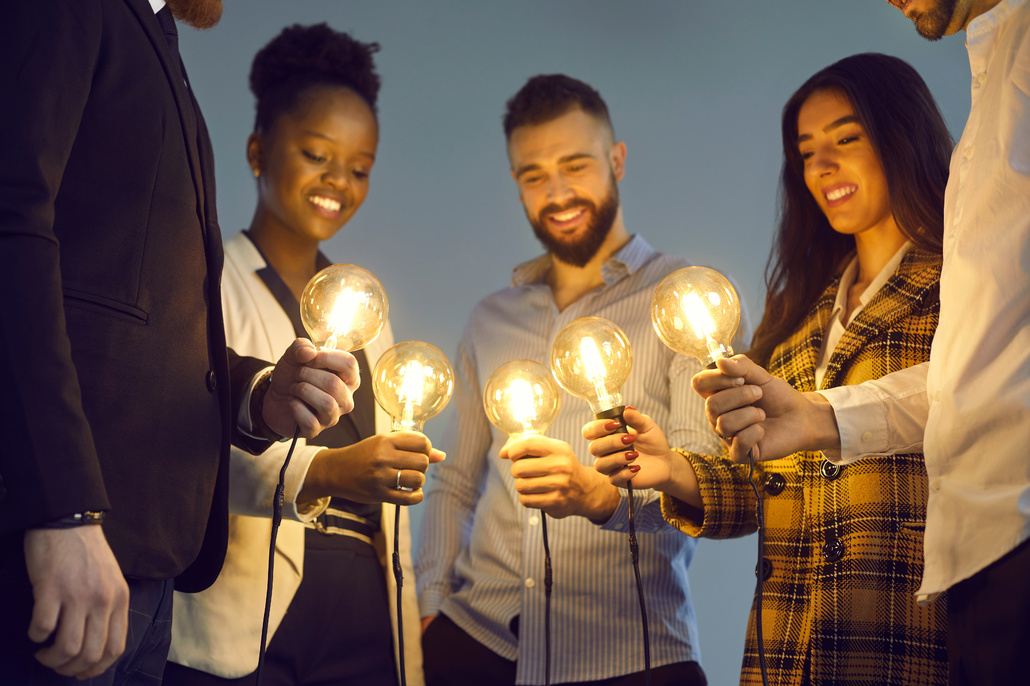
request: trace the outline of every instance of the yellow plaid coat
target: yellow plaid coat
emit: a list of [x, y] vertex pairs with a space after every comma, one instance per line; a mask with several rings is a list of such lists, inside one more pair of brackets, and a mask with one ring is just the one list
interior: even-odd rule
[[[787, 458], [756, 464], [754, 479], [762, 496], [766, 530], [763, 597], [763, 634], [770, 684], [824, 685], [947, 684], [946, 616], [943, 596], [929, 608], [917, 605], [914, 595], [922, 577], [924, 524], [929, 487], [921, 453], [863, 459], [845, 467], [835, 467], [818, 453], [800, 452]], [[927, 360], [938, 319], [940, 258], [914, 248], [906, 253], [896, 273], [850, 324], [829, 361], [823, 388], [860, 383]], [[704, 505], [703, 522], [697, 510], [665, 494], [662, 501], [665, 518], [681, 531], [694, 537], [727, 538], [756, 532], [755, 498], [748, 480], [748, 469], [724, 459], [684, 453], [697, 474]], [[815, 391], [815, 369], [822, 339], [832, 315], [840, 273], [821, 295], [798, 331], [774, 350], [769, 369], [801, 391]], [[741, 684], [761, 684], [752, 606], [742, 667]]]

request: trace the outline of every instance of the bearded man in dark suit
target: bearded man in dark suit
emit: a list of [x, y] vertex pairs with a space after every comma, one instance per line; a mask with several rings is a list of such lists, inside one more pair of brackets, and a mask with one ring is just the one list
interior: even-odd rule
[[216, 0], [127, 0], [32, 0], [5, 3], [0, 35], [0, 313], [0, 434], [0, 657], [5, 683], [67, 683], [71, 677], [98, 677], [93, 683], [153, 683], [147, 675], [161, 675], [169, 641], [172, 584], [184, 591], [206, 588], [221, 567], [227, 534], [227, 467], [230, 442], [255, 452], [297, 429], [311, 437], [351, 409], [358, 376], [353, 358], [347, 353], [318, 351], [306, 341], [297, 341], [268, 375], [269, 364], [226, 351], [219, 296], [222, 250], [215, 206], [211, 144], [178, 55], [174, 16], [200, 27], [214, 25], [222, 10]]

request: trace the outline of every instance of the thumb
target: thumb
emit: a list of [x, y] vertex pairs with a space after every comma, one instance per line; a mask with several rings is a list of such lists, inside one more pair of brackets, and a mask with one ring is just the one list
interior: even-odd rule
[[287, 352], [283, 357], [283, 361], [294, 366], [301, 366], [306, 364], [314, 359], [318, 352], [314, 345], [307, 339], [297, 338], [291, 345]]
[[744, 382], [751, 385], [764, 385], [772, 379], [772, 375], [766, 370], [751, 360], [745, 355], [741, 354], [730, 358], [720, 358], [716, 362], [719, 371], [725, 375], [731, 377], [743, 378]]

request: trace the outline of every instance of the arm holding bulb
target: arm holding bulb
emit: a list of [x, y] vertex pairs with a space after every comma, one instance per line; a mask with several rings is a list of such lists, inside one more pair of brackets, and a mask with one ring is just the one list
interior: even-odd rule
[[[318, 452], [312, 461], [297, 499], [298, 505], [331, 496], [343, 497], [358, 502], [372, 503], [383, 502], [402, 505], [414, 505], [422, 502], [426, 471], [430, 465], [442, 461], [445, 456], [443, 452], [432, 447], [430, 440], [421, 433], [400, 431], [372, 436], [350, 446]], [[398, 470], [402, 470], [401, 486], [414, 490], [404, 491], [396, 489]]]
[[346, 414], [353, 409], [353, 393], [359, 385], [359, 374], [356, 361], [350, 353], [338, 350], [317, 350], [311, 342], [304, 339], [296, 339], [276, 364], [262, 407], [263, 422], [273, 431], [282, 436], [291, 436], [299, 425], [302, 437], [312, 438], [325, 429], [335, 425], [341, 415]]
[[921, 450], [923, 434], [929, 407], [926, 391], [927, 362], [858, 385], [844, 386], [813, 393], [800, 393], [744, 356], [719, 361], [717, 370], [705, 370], [693, 379], [694, 389], [706, 399], [706, 413], [713, 428], [733, 437], [730, 458], [737, 462], [746, 461], [748, 449], [755, 447], [755, 460], [776, 459], [800, 450], [822, 450], [831, 461], [845, 464], [869, 454], [894, 454]]
[[500, 458], [512, 460], [511, 471], [521, 503], [527, 507], [538, 509], [553, 517], [583, 516], [598, 524], [604, 523], [614, 514], [621, 500], [620, 492], [595, 471], [582, 464], [569, 445], [563, 441], [538, 435], [530, 435], [510, 441], [501, 451]]

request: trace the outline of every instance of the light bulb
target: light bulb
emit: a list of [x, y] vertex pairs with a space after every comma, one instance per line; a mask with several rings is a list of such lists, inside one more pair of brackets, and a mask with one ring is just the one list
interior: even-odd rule
[[678, 352], [698, 358], [704, 366], [719, 358], [734, 355], [730, 343], [738, 327], [740, 318], [740, 305], [736, 292], [728, 280], [717, 271], [704, 267], [688, 267], [676, 271], [664, 279], [654, 293], [651, 310], [652, 323], [660, 339], [670, 348]]
[[388, 313], [388, 301], [381, 284], [371, 272], [359, 266], [351, 264], [336, 264], [319, 271], [307, 284], [301, 296], [300, 303], [301, 319], [312, 341], [318, 349], [335, 349], [353, 351], [364, 347], [378, 336], [386, 321]]
[[446, 357], [435, 346], [421, 341], [408, 341], [396, 344], [382, 354], [372, 372], [373, 392], [377, 401], [393, 420], [392, 430], [415, 431], [421, 432], [425, 421], [438, 414], [450, 399], [454, 385], [453, 371]]
[[557, 382], [570, 393], [588, 401], [595, 415], [600, 415], [622, 406], [621, 388], [628, 378], [632, 365], [632, 353], [627, 337], [617, 325], [605, 319], [597, 317], [583, 317], [575, 320], [567, 325], [557, 334], [552, 345], [550, 358], [551, 368]]
[[539, 363], [529, 360], [516, 360], [501, 366], [492, 374], [486, 384], [483, 398], [486, 415], [498, 430], [513, 437], [531, 434], [544, 434], [560, 410], [560, 391], [548, 369]]

